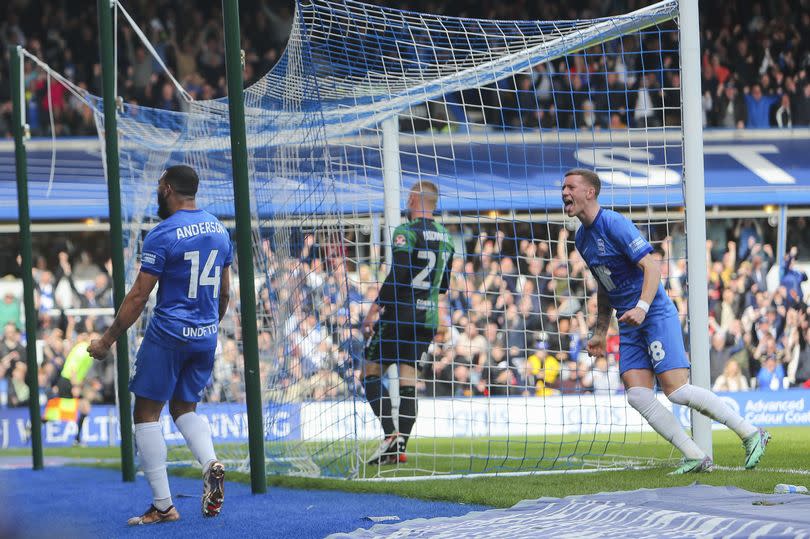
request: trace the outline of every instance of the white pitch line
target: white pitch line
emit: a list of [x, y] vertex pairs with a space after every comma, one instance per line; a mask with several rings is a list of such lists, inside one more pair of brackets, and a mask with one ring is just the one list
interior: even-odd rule
[[387, 477], [359, 478], [355, 481], [366, 482], [398, 482], [419, 481], [442, 480], [469, 479], [475, 479], [497, 477], [516, 477], [527, 476], [550, 475], [584, 474], [606, 472], [623, 471], [645, 469], [647, 467], [613, 467], [611, 468], [578, 469], [566, 470], [546, 470], [519, 472], [503, 472], [483, 473], [455, 474], [424, 476]]
[[[474, 479], [492, 477], [512, 477], [546, 475], [585, 474], [591, 473], [625, 471], [645, 470], [659, 468], [655, 466], [645, 466], [640, 466], [584, 469], [562, 470], [551, 470], [516, 472], [503, 472], [472, 474], [456, 474], [425, 476], [359, 478], [355, 481], [366, 482], [399, 482], [468, 479]], [[775, 468], [757, 468], [749, 471], [743, 467], [721, 466], [716, 465], [713, 469], [721, 471], [736, 471], [791, 474], [810, 476], [810, 470]]]
[[741, 466], [719, 466], [715, 465], [714, 470], [729, 471], [761, 472], [763, 472], [802, 475], [806, 475], [810, 476], [810, 470], [800, 469], [770, 468], [756, 468], [752, 470], [748, 470]]

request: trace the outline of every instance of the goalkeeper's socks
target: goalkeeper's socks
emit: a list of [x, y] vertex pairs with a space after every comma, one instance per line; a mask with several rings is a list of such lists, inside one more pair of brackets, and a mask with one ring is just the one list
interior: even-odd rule
[[210, 465], [217, 460], [212, 440], [210, 428], [207, 422], [195, 412], [189, 412], [177, 418], [175, 421], [176, 426], [183, 436], [187, 445], [194, 456], [203, 468], [203, 473], [205, 473]]
[[415, 422], [417, 413], [417, 408], [416, 388], [413, 386], [400, 386], [400, 403], [398, 420], [400, 433], [404, 439], [406, 445]]
[[672, 413], [660, 403], [651, 389], [644, 387], [632, 387], [627, 390], [628, 403], [640, 413], [648, 422], [653, 429], [682, 452], [687, 459], [703, 459], [706, 455], [686, 433]]
[[757, 428], [724, 403], [719, 397], [709, 390], [690, 384], [685, 384], [671, 393], [668, 397], [671, 402], [687, 406], [726, 426], [732, 430], [743, 440], [758, 432]]
[[385, 436], [388, 436], [395, 433], [396, 427], [393, 421], [392, 414], [391, 403], [388, 391], [383, 385], [379, 376], [368, 376], [364, 378], [364, 386], [367, 399], [374, 413], [380, 420]]
[[159, 422], [136, 423], [134, 430], [134, 435], [137, 449], [139, 454], [141, 467], [153, 493], [153, 504], [158, 510], [165, 511], [172, 505], [172, 501], [166, 467], [167, 449], [161, 426]]

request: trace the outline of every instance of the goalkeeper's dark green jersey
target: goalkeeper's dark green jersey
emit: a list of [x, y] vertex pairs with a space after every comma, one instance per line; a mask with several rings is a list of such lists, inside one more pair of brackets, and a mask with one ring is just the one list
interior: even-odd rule
[[449, 283], [450, 265], [454, 252], [451, 238], [445, 227], [432, 219], [419, 218], [405, 223], [396, 228], [392, 235], [393, 265], [380, 291], [377, 301], [382, 309], [381, 321], [387, 322], [423, 325], [435, 329], [438, 325], [438, 295], [446, 292]]

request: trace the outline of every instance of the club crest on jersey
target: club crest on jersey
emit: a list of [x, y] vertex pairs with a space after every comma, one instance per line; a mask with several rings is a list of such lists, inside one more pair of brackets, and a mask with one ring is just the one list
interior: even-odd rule
[[602, 238], [596, 238], [597, 248], [600, 255], [607, 255], [606, 246], [603, 239]]
[[403, 246], [407, 244], [407, 240], [404, 234], [399, 234], [395, 236], [394, 241], [394, 245], [399, 246]]

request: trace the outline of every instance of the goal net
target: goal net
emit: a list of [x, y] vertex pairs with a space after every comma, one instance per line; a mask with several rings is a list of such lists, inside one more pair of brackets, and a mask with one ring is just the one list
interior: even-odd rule
[[[595, 281], [573, 248], [573, 231], [579, 226], [561, 213], [560, 189], [563, 172], [578, 166], [597, 170], [603, 182], [601, 204], [631, 216], [656, 249], [666, 284], [685, 316], [685, 250], [679, 49], [676, 0], [669, 0], [613, 18], [565, 21], [501, 21], [458, 18], [402, 11], [345, 0], [299, 0], [287, 48], [274, 68], [245, 92], [256, 305], [239, 305], [239, 259], [235, 260], [232, 307], [222, 324], [216, 366], [203, 400], [244, 415], [244, 369], [239, 310], [255, 309], [258, 316], [260, 370], [268, 473], [360, 478], [532, 472], [644, 465], [675, 457], [627, 404], [619, 382], [617, 332], [611, 330], [607, 358], [593, 359], [584, 350], [595, 321]], [[391, 265], [392, 230], [409, 217], [403, 213], [409, 188], [420, 179], [434, 182], [441, 193], [435, 218], [448, 229], [455, 247], [449, 291], [439, 304], [439, 330], [418, 366], [418, 413], [404, 462], [391, 466], [365, 465], [383, 433], [367, 401], [361, 378], [365, 342], [359, 327]], [[165, 167], [181, 163], [193, 166], [202, 178], [197, 203], [233, 227], [234, 212], [227, 100], [186, 102], [183, 112], [168, 112], [125, 102], [119, 110], [121, 180], [128, 284], [135, 280], [143, 236], [157, 220], [156, 183]], [[247, 466], [247, 442], [219, 444], [219, 456], [236, 467]], [[211, 429], [244, 435], [248, 421], [229, 418]], [[149, 309], [130, 332], [132, 359], [150, 317]], [[385, 378], [398, 420], [396, 366]], [[188, 452], [172, 448], [169, 459], [189, 461]], [[102, 104], [89, 97], [98, 115]]]
[[[594, 361], [584, 350], [595, 319], [594, 282], [572, 245], [575, 225], [561, 214], [560, 189], [563, 171], [579, 166], [598, 170], [603, 180], [602, 203], [631, 215], [655, 246], [677, 295], [683, 270], [682, 164], [677, 3], [667, 2], [611, 19], [548, 22], [472, 20], [407, 12], [357, 3], [318, 0], [299, 3], [289, 45], [278, 66], [248, 91], [248, 102], [261, 117], [248, 119], [260, 132], [249, 133], [258, 188], [254, 190], [260, 219], [274, 236], [272, 253], [283, 270], [275, 272], [277, 301], [269, 338], [278, 348], [266, 381], [268, 418], [291, 418], [300, 432], [268, 431], [268, 453], [273, 472], [369, 477], [529, 471], [626, 466], [672, 456], [665, 442], [650, 453], [655, 437], [621, 394], [615, 333], [608, 358]], [[455, 247], [450, 290], [440, 306], [439, 333], [418, 368], [418, 415], [405, 462], [394, 466], [365, 465], [383, 434], [359, 383], [364, 341], [358, 328], [390, 266], [392, 230], [402, 221], [408, 190], [418, 180], [434, 181], [441, 193], [436, 218], [450, 230]], [[397, 419], [396, 372], [388, 380]], [[275, 213], [264, 221], [263, 207]]]

